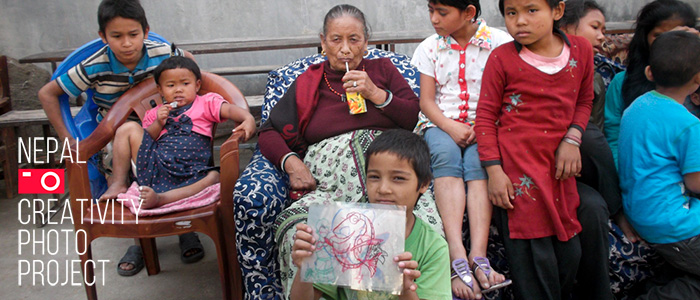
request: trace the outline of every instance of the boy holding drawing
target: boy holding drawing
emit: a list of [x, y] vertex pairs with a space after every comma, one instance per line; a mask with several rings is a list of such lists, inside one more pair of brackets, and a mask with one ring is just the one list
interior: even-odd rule
[[[445, 240], [425, 223], [414, 216], [413, 209], [420, 195], [428, 190], [431, 178], [429, 149], [424, 141], [418, 136], [406, 130], [395, 129], [386, 131], [374, 140], [367, 151], [366, 184], [367, 192], [370, 203], [406, 206], [406, 222], [405, 251], [392, 259], [403, 272], [403, 288], [400, 296], [387, 295], [381, 298], [381, 292], [369, 292], [352, 290], [348, 288], [329, 285], [302, 282], [300, 272], [297, 272], [291, 290], [290, 299], [318, 299], [322, 296], [326, 299], [356, 299], [360, 298], [385, 299], [452, 299], [450, 282], [448, 246]], [[299, 268], [303, 260], [311, 256], [316, 249], [312, 228], [306, 224], [302, 223], [297, 225], [292, 252], [293, 264]]]

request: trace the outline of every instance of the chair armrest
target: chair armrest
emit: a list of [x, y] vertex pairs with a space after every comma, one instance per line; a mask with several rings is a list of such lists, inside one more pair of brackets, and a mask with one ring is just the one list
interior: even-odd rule
[[94, 131], [84, 140], [79, 142], [77, 149], [73, 145], [71, 150], [78, 150], [80, 152], [73, 151], [73, 153], [78, 153], [79, 157], [84, 160], [90, 157], [102, 149], [114, 136], [117, 128], [123, 124], [128, 118], [132, 111], [136, 111], [142, 118], [145, 110], [141, 104], [141, 99], [146, 99], [158, 93], [154, 80], [152, 78], [146, 80], [131, 88], [120, 97]]
[[240, 131], [238, 132], [234, 132], [222, 145], [220, 151], [220, 161], [221, 173], [220, 177], [221, 187], [221, 200], [222, 204], [233, 208], [233, 191], [235, 184], [239, 177], [240, 173], [239, 150], [239, 143], [244, 140], [244, 132]]

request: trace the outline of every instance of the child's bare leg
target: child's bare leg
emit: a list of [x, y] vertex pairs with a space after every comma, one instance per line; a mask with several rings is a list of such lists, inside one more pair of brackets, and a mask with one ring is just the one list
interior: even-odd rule
[[[150, 208], [160, 206], [185, 198], [195, 195], [207, 187], [219, 182], [219, 173], [216, 171], [210, 171], [204, 178], [190, 185], [158, 194], [152, 188], [145, 186], [138, 187], [141, 191], [140, 196], [143, 199], [142, 208]], [[184, 253], [184, 257], [188, 257], [194, 255], [202, 250], [197, 248], [191, 249]]]
[[[467, 259], [466, 250], [463, 243], [462, 234], [462, 228], [466, 198], [464, 187], [464, 182], [461, 178], [448, 176], [436, 178], [434, 184], [434, 191], [436, 204], [443, 223], [446, 238], [449, 248], [450, 261], [461, 258]], [[452, 279], [452, 290], [455, 296], [464, 299], [475, 299], [478, 291], [473, 291], [459, 278]], [[473, 287], [478, 290], [477, 284]]]
[[147, 186], [140, 186], [139, 188], [141, 192], [139, 196], [143, 199], [142, 208], [151, 208], [164, 205], [175, 201], [195, 195], [207, 187], [219, 182], [219, 173], [216, 171], [210, 171], [204, 178], [190, 185], [182, 187], [161, 193], [157, 193], [151, 188]]
[[110, 180], [110, 184], [107, 190], [100, 198], [100, 200], [113, 199], [117, 198], [118, 194], [126, 192], [128, 185], [128, 175], [131, 165], [130, 159], [133, 157], [135, 158], [142, 141], [144, 131], [141, 125], [135, 122], [128, 122], [120, 126], [116, 131], [113, 143], [113, 163], [112, 161], [113, 172]]
[[[471, 247], [469, 255], [469, 261], [473, 269], [473, 257], [486, 257], [492, 212], [493, 208], [491, 203], [488, 199], [487, 180], [473, 180], [467, 182], [468, 193], [467, 196], [467, 210], [470, 232], [470, 243]], [[480, 283], [482, 288], [487, 289], [492, 285], [500, 283], [504, 281], [506, 277], [492, 269], [489, 278], [478, 268], [474, 274], [476, 280]]]

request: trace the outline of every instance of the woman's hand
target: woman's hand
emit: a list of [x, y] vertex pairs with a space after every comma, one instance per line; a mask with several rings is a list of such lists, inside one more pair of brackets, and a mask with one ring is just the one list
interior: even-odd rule
[[157, 111], [157, 119], [158, 123], [162, 126], [165, 126], [170, 110], [172, 109], [170, 105], [162, 105]]
[[472, 127], [468, 124], [463, 123], [458, 121], [451, 120], [447, 124], [443, 130], [450, 135], [450, 136], [455, 142], [459, 147], [464, 148], [475, 141], [475, 133]]
[[251, 116], [249, 116], [238, 126], [233, 129], [233, 132], [242, 131], [244, 132], [245, 141], [249, 140], [252, 137], [256, 130], [256, 124], [254, 118]]
[[580, 150], [577, 146], [570, 144], [562, 140], [556, 152], [556, 163], [555, 178], [559, 180], [564, 180], [569, 178], [569, 177], [578, 175], [580, 173], [582, 165], [581, 164]]
[[308, 168], [299, 157], [295, 156], [290, 156], [285, 162], [284, 168], [289, 176], [291, 190], [316, 190], [316, 181]]
[[376, 105], [380, 105], [384, 103], [388, 96], [387, 92], [377, 87], [373, 82], [365, 71], [353, 70], [348, 72], [343, 76], [342, 81], [344, 82], [343, 87], [346, 92], [355, 92], [359, 93], [367, 100]]
[[511, 202], [514, 198], [514, 191], [513, 184], [500, 165], [494, 165], [486, 167], [489, 179], [488, 180], [488, 196], [493, 205], [506, 209], [512, 209], [514, 208]]
[[313, 237], [313, 231], [311, 227], [304, 223], [300, 223], [296, 225], [296, 232], [293, 237], [292, 258], [292, 262], [297, 268], [301, 268], [301, 264], [303, 260], [312, 255], [315, 250], [315, 245], [314, 247], [315, 240]]
[[416, 292], [417, 286], [414, 281], [421, 276], [421, 272], [417, 270], [418, 264], [416, 260], [412, 260], [412, 253], [408, 252], [403, 252], [394, 258], [394, 260], [398, 265], [403, 274], [403, 290], [399, 299], [418, 299]]

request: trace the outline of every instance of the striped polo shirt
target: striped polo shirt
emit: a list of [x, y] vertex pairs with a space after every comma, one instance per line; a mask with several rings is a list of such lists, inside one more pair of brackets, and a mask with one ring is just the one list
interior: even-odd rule
[[164, 60], [173, 55], [183, 56], [184, 52], [177, 48], [173, 53], [170, 45], [150, 40], [144, 40], [144, 54], [133, 71], [126, 68], [122, 63], [118, 61], [107, 44], [101, 49], [57, 78], [57, 82], [64, 92], [74, 99], [83, 92], [91, 88], [95, 91], [93, 100], [100, 108], [100, 113], [104, 115], [124, 92], [145, 79], [151, 77], [154, 69]]

